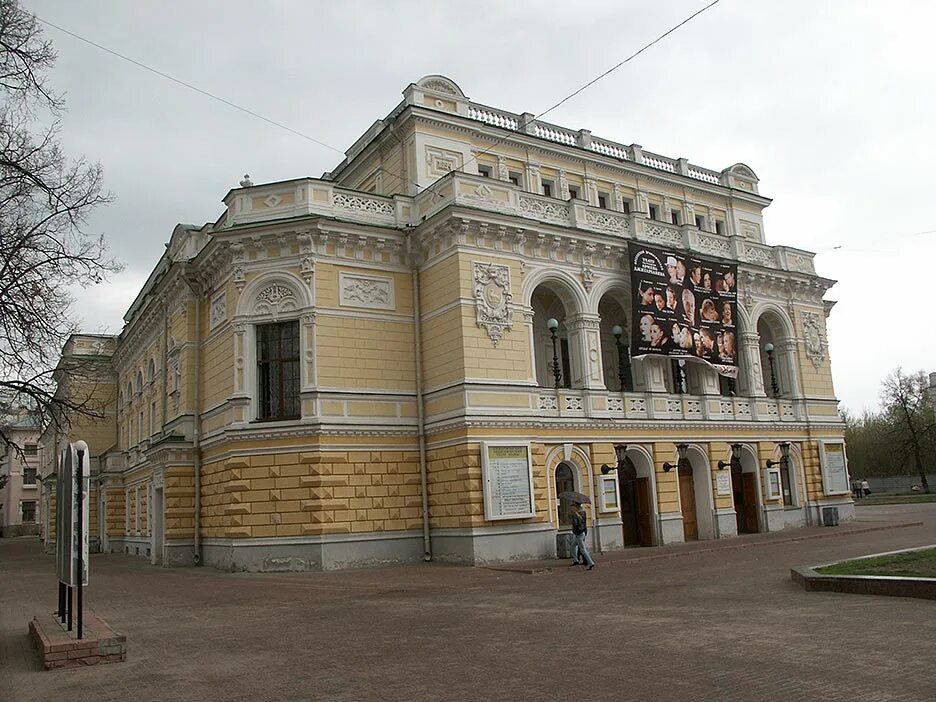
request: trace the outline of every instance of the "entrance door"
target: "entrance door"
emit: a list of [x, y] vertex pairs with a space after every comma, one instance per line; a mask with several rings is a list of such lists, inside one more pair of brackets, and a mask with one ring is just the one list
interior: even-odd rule
[[758, 526], [756, 473], [742, 473], [742, 480], [744, 507], [744, 522], [743, 533], [756, 533], [759, 531]]
[[163, 565], [164, 527], [164, 510], [163, 508], [164, 492], [162, 488], [154, 488], [153, 493], [152, 535], [153, 540], [152, 547], [152, 556], [151, 563], [155, 565]]
[[633, 546], [639, 543], [638, 511], [635, 496], [635, 481], [624, 479], [623, 480], [619, 478], [620, 494], [623, 537], [625, 546]]
[[680, 468], [679, 477], [679, 486], [683, 520], [684, 536], [685, 540], [698, 540], [698, 530], [695, 495], [692, 472], [690, 468], [684, 471]]
[[650, 483], [649, 478], [637, 478], [636, 487], [637, 525], [638, 543], [642, 546], [651, 546], [653, 541], [652, 532], [652, 515]]

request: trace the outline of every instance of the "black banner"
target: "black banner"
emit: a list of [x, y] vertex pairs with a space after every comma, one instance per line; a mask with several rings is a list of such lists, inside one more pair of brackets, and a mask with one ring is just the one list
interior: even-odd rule
[[737, 265], [688, 256], [682, 251], [660, 249], [629, 241], [630, 274], [633, 298], [633, 317], [631, 347], [631, 356], [660, 355], [706, 362], [720, 374], [736, 379], [738, 346], [737, 327]]

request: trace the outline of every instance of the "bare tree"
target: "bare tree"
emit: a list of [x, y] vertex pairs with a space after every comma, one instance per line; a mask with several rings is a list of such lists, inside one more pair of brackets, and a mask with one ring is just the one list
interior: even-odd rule
[[928, 380], [926, 373], [921, 371], [908, 375], [903, 373], [902, 368], [896, 368], [882, 383], [882, 398], [884, 406], [884, 412], [889, 424], [888, 437], [897, 453], [907, 459], [912, 459], [916, 470], [920, 476], [923, 492], [930, 492], [926, 474], [925, 464], [932, 455], [933, 444], [936, 437], [936, 419], [932, 405], [927, 398]]
[[[80, 159], [68, 161], [59, 144], [59, 120], [65, 103], [49, 88], [46, 75], [56, 59], [51, 43], [43, 38], [35, 18], [14, 0], [0, 0], [0, 411], [27, 408], [42, 422], [62, 422], [75, 413], [94, 414], [100, 412], [84, 398], [56, 397], [53, 375], [63, 344], [77, 328], [70, 316], [70, 287], [95, 285], [120, 267], [107, 253], [103, 238], [86, 233], [84, 226], [91, 209], [111, 199], [102, 190], [102, 167]], [[10, 444], [9, 436], [0, 427], [0, 443]], [[69, 373], [75, 369], [58, 367], [58, 374]]]

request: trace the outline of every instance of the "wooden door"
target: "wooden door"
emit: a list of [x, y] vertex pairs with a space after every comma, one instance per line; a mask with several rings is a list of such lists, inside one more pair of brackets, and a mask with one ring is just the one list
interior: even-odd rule
[[758, 525], [757, 502], [757, 489], [756, 485], [757, 475], [754, 473], [742, 473], [742, 481], [744, 508], [744, 533], [757, 533], [759, 530]]
[[684, 473], [680, 471], [679, 478], [679, 487], [683, 518], [684, 536], [685, 540], [694, 540], [698, 539], [698, 529], [694, 485], [691, 470]]
[[632, 546], [638, 544], [638, 529], [634, 482], [630, 480], [619, 480], [620, 492], [620, 505], [622, 521], [623, 537], [625, 546]]
[[652, 546], [653, 539], [652, 534], [652, 508], [650, 484], [649, 478], [637, 478], [636, 483], [637, 527], [638, 543], [642, 546]]

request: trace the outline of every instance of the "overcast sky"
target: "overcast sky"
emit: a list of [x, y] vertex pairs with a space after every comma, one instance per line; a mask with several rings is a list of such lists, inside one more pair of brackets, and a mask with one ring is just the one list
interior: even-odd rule
[[[826, 296], [839, 301], [828, 322], [837, 396], [850, 411], [877, 406], [880, 380], [893, 368], [936, 370], [934, 163], [936, 156], [936, 62], [931, 56], [936, 3], [903, 1], [723, 0], [717, 5], [545, 118], [550, 121], [719, 170], [741, 160], [759, 174], [761, 193], [775, 200], [764, 215], [767, 241], [816, 251], [818, 274], [840, 281]], [[703, 0], [611, 0], [604, 2], [354, 2], [158, 1], [23, 0], [24, 6], [46, 20], [343, 150], [398, 102], [406, 85], [431, 72], [454, 79], [472, 100], [518, 113], [542, 111], [708, 3]], [[222, 211], [221, 197], [248, 171], [255, 183], [321, 175], [342, 160], [340, 155], [182, 87], [47, 27], [60, 58], [51, 79], [68, 100], [62, 139], [67, 154], [101, 161], [114, 203], [96, 212], [88, 226], [102, 233], [127, 270], [105, 286], [78, 294], [76, 309], [85, 332], [120, 332], [123, 314], [161, 254], [176, 222], [213, 222]]]

